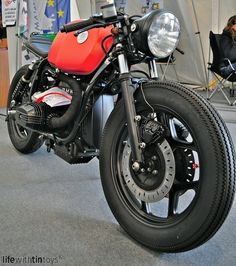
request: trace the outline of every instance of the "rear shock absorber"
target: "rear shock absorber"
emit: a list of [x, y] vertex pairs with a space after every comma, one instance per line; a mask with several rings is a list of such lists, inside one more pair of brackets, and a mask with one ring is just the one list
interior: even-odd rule
[[34, 71], [35, 67], [35, 63], [32, 63], [28, 68], [26, 74], [22, 76], [15, 89], [12, 95], [12, 99], [13, 101], [17, 99], [18, 97], [22, 97], [24, 95], [25, 91], [26, 85], [30, 83], [30, 80]]

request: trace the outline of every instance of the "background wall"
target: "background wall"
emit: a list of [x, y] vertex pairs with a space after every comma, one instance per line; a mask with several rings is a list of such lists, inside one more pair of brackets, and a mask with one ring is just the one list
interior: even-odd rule
[[[212, 30], [216, 33], [221, 33], [229, 17], [236, 14], [236, 0], [200, 0], [196, 1], [192, 0], [163, 0], [163, 4], [164, 8], [172, 12], [179, 18], [181, 25], [181, 37], [179, 47], [185, 52], [184, 56], [175, 51], [174, 55], [176, 58], [176, 69], [180, 80], [183, 82], [194, 84], [205, 87], [207, 84], [207, 73], [206, 69], [209, 56], [209, 31]], [[139, 0], [134, 0], [130, 1], [128, 0], [126, 5], [128, 14], [133, 14], [140, 13], [143, 3]], [[168, 73], [169, 78], [176, 78], [172, 68], [169, 68]], [[199, 34], [195, 33], [199, 32]]]

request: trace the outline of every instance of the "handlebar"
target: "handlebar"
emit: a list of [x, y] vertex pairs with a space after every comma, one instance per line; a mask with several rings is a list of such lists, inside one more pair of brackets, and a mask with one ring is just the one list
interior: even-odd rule
[[123, 20], [124, 18], [124, 16], [122, 14], [121, 16], [117, 16], [117, 17], [111, 20], [107, 20], [107, 21], [102, 18], [102, 16], [98, 16], [90, 17], [89, 19], [80, 21], [78, 22], [74, 22], [63, 25], [60, 29], [61, 32], [64, 33], [68, 33], [70, 32], [84, 30], [82, 29], [88, 28], [90, 29], [94, 27], [105, 27], [107, 26]]
[[95, 23], [95, 19], [92, 17], [86, 20], [83, 20], [79, 22], [71, 23], [63, 25], [60, 30], [61, 32], [65, 32], [66, 33], [79, 30], [94, 24]]

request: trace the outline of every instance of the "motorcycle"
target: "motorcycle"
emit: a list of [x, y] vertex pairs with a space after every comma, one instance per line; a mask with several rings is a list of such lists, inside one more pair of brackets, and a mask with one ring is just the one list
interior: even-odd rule
[[[19, 69], [12, 80], [9, 91], [7, 121], [9, 135], [12, 143], [17, 150], [25, 155], [34, 152], [45, 143], [49, 153], [52, 149], [55, 154], [70, 164], [87, 163], [94, 158], [99, 158], [101, 180], [105, 196], [111, 210], [122, 228], [133, 238], [149, 248], [166, 252], [177, 252], [190, 250], [202, 244], [211, 238], [223, 223], [233, 202], [235, 187], [235, 151], [230, 135], [225, 124], [212, 105], [194, 91], [185, 87], [179, 83], [159, 80], [155, 60], [168, 57], [177, 49], [180, 33], [180, 23], [174, 14], [165, 10], [155, 10], [142, 17], [117, 13], [113, 4], [102, 6], [102, 15], [93, 16], [86, 20], [75, 21], [63, 26], [52, 42], [42, 41], [38, 45], [36, 34], [24, 45], [39, 58], [34, 62]], [[135, 70], [131, 67], [144, 62], [148, 67], [148, 71]]]

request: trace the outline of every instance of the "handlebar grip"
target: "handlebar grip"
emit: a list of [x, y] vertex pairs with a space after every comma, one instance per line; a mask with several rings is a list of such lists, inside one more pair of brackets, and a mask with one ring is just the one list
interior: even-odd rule
[[80, 22], [71, 23], [63, 25], [60, 30], [62, 32], [66, 32], [66, 33], [79, 30], [89, 26], [93, 24], [94, 23], [94, 19], [92, 18], [88, 18], [90, 19], [80, 21]]

